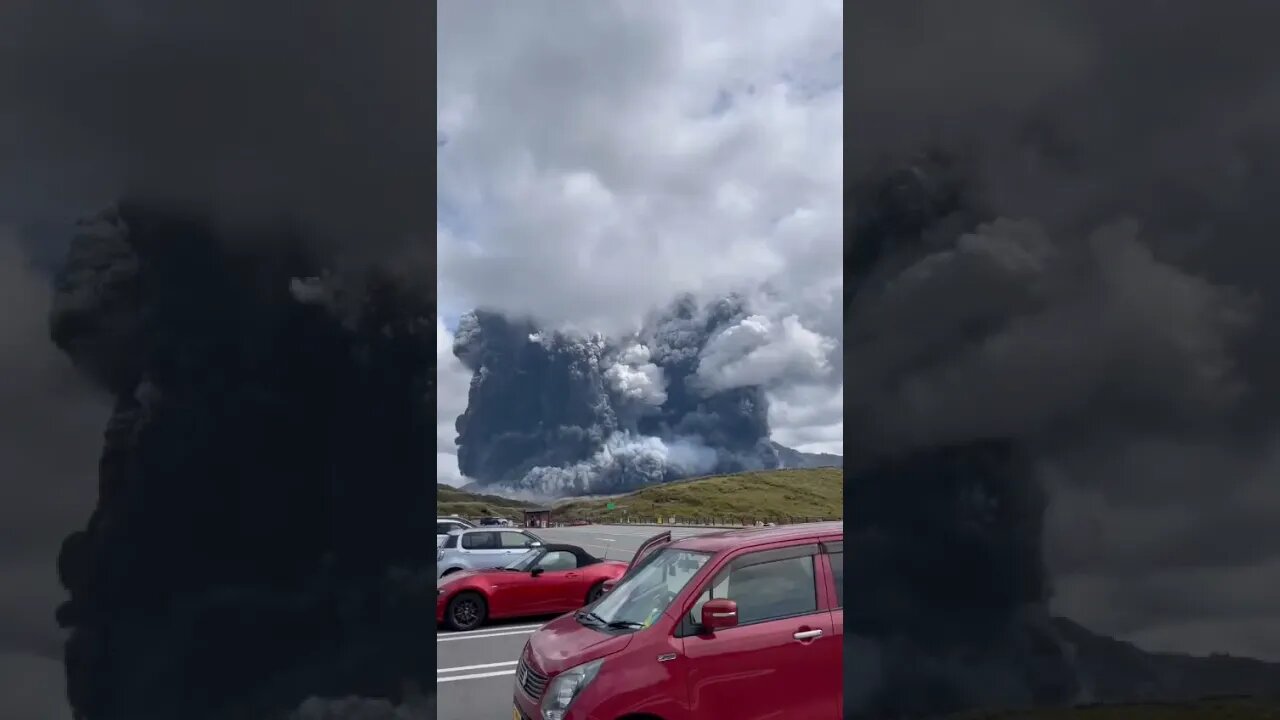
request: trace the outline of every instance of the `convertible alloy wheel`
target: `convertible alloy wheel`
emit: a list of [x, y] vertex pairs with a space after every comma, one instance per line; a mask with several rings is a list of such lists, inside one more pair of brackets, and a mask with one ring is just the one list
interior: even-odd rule
[[472, 592], [464, 592], [453, 598], [448, 607], [447, 619], [454, 630], [462, 631], [474, 629], [483, 623], [487, 612], [485, 601], [479, 594]]

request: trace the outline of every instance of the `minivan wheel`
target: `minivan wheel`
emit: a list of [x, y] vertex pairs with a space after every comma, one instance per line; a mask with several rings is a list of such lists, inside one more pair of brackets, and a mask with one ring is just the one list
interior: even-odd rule
[[604, 581], [600, 581], [591, 587], [588, 592], [586, 598], [586, 605], [594, 602], [602, 596], [603, 592]]
[[462, 631], [475, 629], [483, 623], [487, 615], [487, 608], [484, 598], [475, 592], [464, 592], [459, 594], [450, 601], [446, 618], [450, 627], [455, 630]]

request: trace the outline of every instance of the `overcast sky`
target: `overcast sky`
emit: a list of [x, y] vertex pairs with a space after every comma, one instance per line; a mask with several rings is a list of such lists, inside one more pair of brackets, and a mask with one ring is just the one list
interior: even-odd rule
[[[438, 284], [440, 308], [438, 470], [457, 481], [453, 420], [465, 408], [468, 377], [450, 353], [451, 332], [459, 314], [476, 306], [532, 316], [548, 326], [614, 333], [633, 331], [645, 313], [688, 291], [707, 297], [736, 290], [755, 298], [754, 309], [778, 320], [795, 314], [805, 328], [837, 341], [841, 337], [842, 179], [842, 8], [840, 2], [820, 0], [790, 3], [695, 0], [688, 2], [501, 3], [490, 1], [442, 4], [438, 18]], [[821, 381], [777, 386], [770, 415], [775, 440], [807, 451], [842, 452], [842, 386], [838, 376]]]

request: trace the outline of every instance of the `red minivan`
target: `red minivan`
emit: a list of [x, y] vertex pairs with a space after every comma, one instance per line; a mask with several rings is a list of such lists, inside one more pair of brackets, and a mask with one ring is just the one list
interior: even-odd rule
[[552, 621], [532, 635], [517, 661], [513, 720], [832, 720], [842, 717], [843, 565], [843, 522], [831, 522], [720, 532], [672, 541], [667, 531], [643, 543], [626, 574], [601, 598], [579, 610]]

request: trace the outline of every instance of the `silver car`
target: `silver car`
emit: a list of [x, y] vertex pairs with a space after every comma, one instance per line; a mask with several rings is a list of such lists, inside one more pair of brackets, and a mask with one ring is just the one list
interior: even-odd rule
[[543, 544], [540, 538], [524, 530], [501, 528], [474, 528], [451, 531], [437, 551], [437, 578], [462, 570], [490, 569], [504, 566]]
[[451, 531], [477, 527], [474, 523], [456, 516], [437, 516], [437, 549], [442, 545]]

